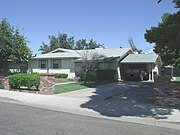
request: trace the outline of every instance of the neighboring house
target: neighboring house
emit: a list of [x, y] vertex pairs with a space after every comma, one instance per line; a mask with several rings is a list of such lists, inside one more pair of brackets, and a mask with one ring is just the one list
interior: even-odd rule
[[[8, 62], [8, 68], [7, 66], [9, 74], [13, 73], [22, 72], [27, 72], [28, 67], [27, 62], [20, 62], [16, 61], [16, 62], [11, 60], [8, 60], [7, 64]], [[4, 76], [3, 65], [0, 65], [0, 76]]]
[[[99, 64], [98, 64], [100, 69], [114, 69], [117, 71], [116, 78], [118, 80], [128, 80], [128, 71], [130, 75], [131, 76], [138, 76], [138, 80], [140, 77], [140, 73], [143, 69], [149, 76], [145, 79], [152, 80], [153, 78], [153, 73], [155, 70], [158, 75], [159, 71], [159, 67], [161, 66], [161, 60], [159, 56], [155, 54], [133, 54], [133, 51], [129, 48], [113, 48], [107, 49], [99, 48], [87, 50], [72, 50], [59, 48], [47, 54], [45, 54], [37, 55], [31, 58], [28, 63], [28, 71], [30, 72], [47, 73], [64, 73], [68, 74], [68, 78], [74, 78], [75, 76], [76, 63], [81, 62], [81, 61], [83, 57], [87, 57], [87, 59], [89, 59], [94, 55], [104, 56], [103, 57], [103, 58], [99, 60]], [[135, 77], [130, 77], [133, 78], [135, 79]]]

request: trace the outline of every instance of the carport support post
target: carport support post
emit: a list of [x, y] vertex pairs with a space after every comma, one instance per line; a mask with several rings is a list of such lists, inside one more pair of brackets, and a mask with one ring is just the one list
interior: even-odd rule
[[149, 81], [153, 80], [151, 79], [152, 75], [151, 77], [152, 73], [152, 69], [151, 64], [148, 64], [148, 68], [149, 76]]
[[116, 81], [120, 81], [121, 79], [120, 66], [117, 67], [118, 79], [117, 77], [118, 80]]
[[153, 81], [154, 80], [154, 76], [153, 72], [152, 68], [153, 70], [153, 65], [152, 64], [148, 64], [149, 74], [149, 81]]

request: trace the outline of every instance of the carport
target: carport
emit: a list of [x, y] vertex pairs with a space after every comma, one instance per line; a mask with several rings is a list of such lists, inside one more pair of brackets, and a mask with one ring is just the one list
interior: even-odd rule
[[121, 80], [134, 81], [141, 81], [146, 80], [153, 81], [154, 79], [154, 75], [157, 74], [157, 76], [160, 72], [160, 68], [162, 64], [161, 58], [156, 54], [155, 53], [151, 53], [149, 54], [130, 54], [121, 61], [120, 62], [119, 67], [121, 75]]

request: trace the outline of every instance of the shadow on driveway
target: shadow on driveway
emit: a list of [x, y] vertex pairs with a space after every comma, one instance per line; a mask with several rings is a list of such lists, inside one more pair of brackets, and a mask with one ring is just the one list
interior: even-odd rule
[[133, 116], [142, 117], [152, 117], [158, 119], [165, 119], [168, 117], [165, 115], [171, 115], [172, 111], [173, 108], [159, 107], [156, 106], [152, 103], [154, 103], [153, 92], [153, 84], [148, 82], [120, 82], [116, 84], [115, 83], [97, 87], [95, 93], [94, 91], [94, 95], [90, 96], [90, 100], [87, 102], [81, 105], [82, 108], [86, 108], [91, 109], [103, 115], [110, 117]]

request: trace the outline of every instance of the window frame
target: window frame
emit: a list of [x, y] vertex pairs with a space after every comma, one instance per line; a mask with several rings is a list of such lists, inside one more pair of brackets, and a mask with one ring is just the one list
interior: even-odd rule
[[[42, 69], [46, 69], [48, 66], [48, 60], [46, 59], [41, 59], [40, 62], [40, 68]], [[41, 62], [46, 62], [44, 64]], [[44, 67], [41, 65], [46, 65]]]
[[[61, 68], [61, 60], [60, 59], [54, 59], [52, 60], [52, 69], [60, 69]], [[56, 61], [56, 64], [55, 61]], [[55, 65], [57, 65], [55, 66]], [[57, 67], [56, 67], [57, 66]]]

